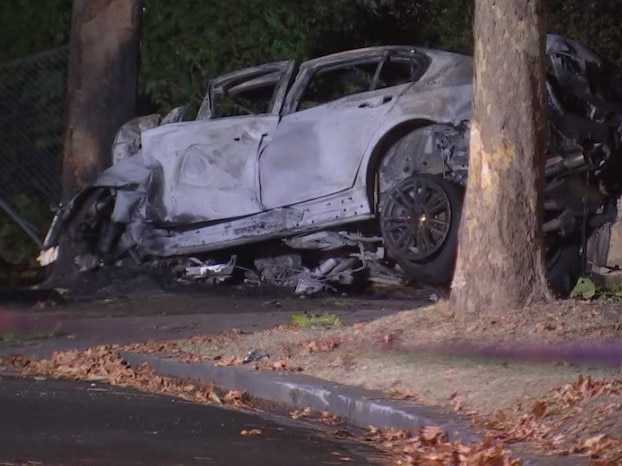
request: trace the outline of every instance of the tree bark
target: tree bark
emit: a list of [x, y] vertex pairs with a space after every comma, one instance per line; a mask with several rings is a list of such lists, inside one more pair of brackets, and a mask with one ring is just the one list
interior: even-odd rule
[[546, 141], [546, 113], [544, 93], [545, 71], [545, 0], [540, 0], [475, 0], [475, 57], [473, 114], [471, 128], [469, 176], [459, 235], [458, 257], [452, 287], [452, 303], [457, 314], [470, 317], [475, 314], [514, 309], [550, 299], [544, 271], [541, 221], [542, 211]]
[[65, 200], [78, 189], [93, 181], [96, 176], [110, 164], [110, 151], [115, 134], [120, 125], [134, 116], [137, 87], [139, 24], [142, 11], [141, 0], [74, 0], [70, 39], [66, 128], [64, 147], [62, 187]]

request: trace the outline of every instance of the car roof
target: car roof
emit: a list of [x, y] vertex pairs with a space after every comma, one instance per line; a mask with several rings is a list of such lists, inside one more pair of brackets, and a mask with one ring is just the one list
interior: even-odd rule
[[363, 58], [368, 55], [377, 55], [389, 51], [413, 52], [425, 55], [431, 58], [454, 55], [455, 56], [467, 56], [462, 54], [407, 45], [388, 45], [384, 46], [377, 46], [348, 50], [318, 57], [304, 62], [304, 65], [312, 67], [320, 63], [327, 62], [334, 62], [347, 61], [359, 58]]

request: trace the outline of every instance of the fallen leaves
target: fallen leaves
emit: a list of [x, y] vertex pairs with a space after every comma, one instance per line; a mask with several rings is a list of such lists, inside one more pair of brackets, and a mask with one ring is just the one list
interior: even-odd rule
[[297, 420], [304, 417], [308, 417], [312, 415], [312, 411], [310, 407], [307, 407], [301, 410], [299, 409], [293, 409], [289, 411], [288, 412], [289, 417], [293, 419], [293, 420]]
[[288, 411], [288, 416], [294, 420], [298, 420], [302, 418], [306, 418], [310, 420], [318, 421], [324, 424], [333, 426], [340, 423], [341, 419], [337, 416], [327, 411], [317, 412], [313, 411], [310, 407], [306, 407], [303, 409], [292, 409]]
[[226, 393], [223, 398], [225, 403], [236, 407], [247, 407], [250, 398], [247, 392], [243, 390], [231, 390]]
[[336, 457], [339, 461], [346, 462], [352, 462], [354, 461], [351, 457], [347, 456], [340, 452], [336, 451], [332, 451], [331, 454], [332, 455]]
[[210, 391], [207, 397], [208, 401], [211, 401], [217, 404], [223, 404], [223, 402], [215, 391]]
[[422, 441], [426, 444], [438, 444], [441, 440], [443, 436], [443, 431], [439, 427], [433, 426], [423, 426], [419, 432], [419, 436]]
[[307, 343], [304, 347], [303, 354], [308, 354], [329, 352], [334, 350], [340, 346], [342, 340], [335, 338], [323, 338], [325, 339], [313, 340]]
[[142, 381], [140, 376], [145, 370], [141, 367], [135, 372], [119, 355], [115, 346], [101, 346], [81, 351], [74, 350], [62, 352], [55, 352], [50, 359], [32, 360], [19, 356], [8, 361], [14, 366], [19, 368], [23, 375], [43, 375], [80, 380], [96, 380], [105, 381], [115, 385], [129, 384]]
[[585, 432], [593, 426], [616, 422], [622, 405], [619, 400], [622, 393], [622, 379], [596, 379], [580, 376], [576, 381], [553, 391], [548, 398], [536, 400], [526, 412], [519, 404], [508, 411], [498, 411], [493, 418], [486, 421], [485, 426], [492, 430], [495, 438], [505, 443], [522, 442], [529, 442], [532, 447], [547, 454], [560, 455], [578, 454], [589, 457], [597, 464], [622, 464], [622, 440], [619, 432], [613, 437], [604, 433], [585, 438]]
[[270, 367], [274, 370], [288, 370], [289, 366], [288, 362], [284, 360], [278, 360], [280, 361], [273, 362]]
[[546, 406], [546, 402], [543, 400], [539, 400], [534, 403], [531, 412], [535, 420], [536, 419], [537, 420], [541, 419], [545, 415], [547, 407]]
[[400, 335], [404, 332], [397, 331], [396, 332], [384, 334], [382, 337], [382, 344], [386, 347], [391, 348], [389, 347], [397, 346], [397, 344], [401, 342], [400, 339], [401, 341]]
[[602, 395], [606, 396], [615, 395], [620, 395], [622, 392], [622, 378], [614, 379], [594, 379], [580, 375], [578, 379], [575, 383], [565, 385], [555, 393], [554, 397], [566, 405], [571, 406], [575, 404], [579, 401], [586, 398]]
[[228, 392], [221, 398], [217, 393], [215, 387], [211, 385], [201, 385], [158, 375], [145, 363], [134, 369], [120, 357], [118, 345], [100, 346], [80, 351], [74, 350], [62, 352], [55, 352], [49, 359], [35, 360], [20, 356], [2, 360], [0, 362], [17, 368], [20, 374], [26, 376], [61, 378], [94, 382], [105, 382], [115, 386], [130, 387], [146, 392], [170, 395], [189, 401], [204, 403], [229, 404], [238, 407], [248, 407], [249, 398], [247, 392], [235, 391]]
[[242, 430], [240, 433], [240, 435], [245, 436], [261, 436], [263, 433], [261, 429], [255, 429], [246, 430]]
[[[222, 359], [222, 355], [218, 356], [208, 356], [204, 350], [209, 347], [212, 351], [218, 351], [227, 344], [240, 340], [244, 337], [253, 333], [234, 328], [229, 330], [212, 335], [197, 335], [180, 340], [162, 341], [149, 341], [142, 343], [137, 343], [129, 344], [123, 347], [126, 351], [147, 354], [158, 354], [162, 356], [172, 357], [184, 362], [202, 362], [208, 360], [216, 361]], [[237, 358], [231, 358], [228, 365], [238, 365]]]
[[341, 422], [341, 420], [338, 416], [334, 415], [327, 411], [323, 411], [320, 416], [318, 420], [323, 423], [329, 425], [335, 425]]
[[[583, 450], [592, 458], [602, 458], [606, 461], [608, 460], [609, 452], [615, 448], [619, 448], [620, 444], [617, 440], [610, 438], [606, 434], [601, 434], [589, 438], [585, 440], [582, 450]], [[618, 458], [613, 458], [611, 459], [620, 461], [619, 456]]]
[[596, 436], [588, 438], [584, 443], [583, 447], [587, 449], [591, 449], [593, 448], [604, 440], [606, 436], [603, 434], [601, 434]]
[[[434, 386], [416, 385], [412, 376], [414, 364], [423, 361], [421, 369], [424, 381], [430, 366], [425, 359], [414, 357], [414, 342], [420, 346], [436, 340], [445, 346], [465, 340], [486, 344], [491, 340], [511, 343], [522, 338], [544, 339], [543, 351], [556, 346], [547, 344], [552, 339], [561, 338], [565, 340], [577, 335], [600, 335], [603, 325], [614, 326], [603, 320], [602, 311], [589, 305], [571, 303], [571, 307], [536, 308], [477, 323], [469, 323], [470, 333], [465, 330], [465, 324], [438, 320], [437, 310], [419, 310], [416, 315], [407, 315], [407, 321], [397, 319], [337, 329], [302, 329], [289, 324], [246, 338], [233, 332], [225, 336], [187, 339], [174, 344], [152, 343], [151, 350], [183, 359], [193, 350], [210, 363], [225, 366], [237, 366], [243, 362], [241, 358], [249, 348], [260, 348], [273, 356], [247, 366], [269, 371], [294, 371], [304, 366], [305, 371], [321, 377], [328, 373], [340, 381], [369, 384], [373, 388], [388, 390], [395, 386], [410, 387], [439, 404], [449, 404], [462, 415], [473, 414], [474, 402], [481, 401], [483, 390], [478, 392], [474, 375], [454, 364], [441, 364], [441, 370], [450, 367], [444, 380], [454, 385], [433, 392]], [[622, 464], [611, 452], [621, 451], [615, 431], [622, 408], [622, 398], [615, 399], [622, 389], [620, 382], [583, 377], [548, 394], [532, 379], [524, 381], [526, 400], [520, 408], [513, 400], [490, 405], [495, 408], [510, 405], [486, 418], [487, 433], [497, 442], [508, 444], [521, 441], [546, 453], [590, 456], [599, 461], [611, 460], [611, 464]], [[487, 447], [450, 446], [438, 430], [429, 429], [415, 434], [416, 442], [400, 433], [378, 441], [391, 443], [400, 450], [402, 464], [426, 464], [419, 449], [428, 449], [425, 459], [433, 464], [443, 464], [450, 451], [457, 465], [460, 458], [480, 458], [483, 464], [503, 455], [492, 440]], [[186, 397], [201, 396], [213, 403], [225, 403], [223, 394], [212, 390], [194, 395], [199, 387], [181, 392]], [[290, 414], [292, 418], [312, 420], [322, 414], [299, 410]], [[392, 399], [417, 400], [417, 395], [403, 391], [390, 394]], [[500, 372], [496, 363], [489, 366], [494, 375], [503, 378], [511, 371]], [[386, 365], [376, 367], [370, 356], [383, 356]], [[486, 392], [496, 400], [509, 399], [500, 389], [497, 393]], [[527, 353], [541, 358], [540, 347], [529, 346]], [[109, 376], [94, 372], [90, 380], [106, 380]], [[512, 372], [517, 369], [513, 359], [504, 356], [504, 361], [509, 360]], [[327, 422], [336, 422], [327, 415]]]
[[392, 389], [389, 393], [390, 398], [396, 400], [407, 400], [414, 401], [421, 400], [419, 396], [409, 391], [400, 390], [396, 389]]
[[463, 401], [462, 395], [458, 392], [453, 392], [449, 398], [449, 404], [453, 410], [465, 416], [473, 416], [477, 414], [477, 412], [472, 410], [466, 410], [464, 406]]
[[231, 366], [236, 366], [244, 364], [244, 358], [242, 358], [237, 356], [233, 356], [226, 359], [219, 358], [215, 363], [214, 361], [214, 366], [224, 367]]
[[366, 436], [366, 440], [378, 444], [380, 448], [394, 456], [395, 464], [404, 466], [415, 465], [448, 465], [515, 466], [520, 464], [520, 460], [512, 459], [510, 451], [501, 443], [489, 437], [480, 443], [474, 443], [466, 445], [459, 442], [450, 442], [440, 427], [436, 426], [422, 426], [414, 436], [409, 430], [391, 430], [383, 431], [374, 427], [370, 427]]
[[267, 358], [256, 362], [254, 366], [256, 370], [264, 369], [276, 371], [300, 372], [304, 371], [302, 367], [293, 364], [289, 358], [280, 359], [275, 361], [272, 361]]
[[150, 341], [143, 343], [133, 343], [125, 346], [126, 351], [137, 352], [144, 354], [165, 354], [171, 356], [180, 356], [184, 353], [179, 346], [177, 342], [173, 341]]

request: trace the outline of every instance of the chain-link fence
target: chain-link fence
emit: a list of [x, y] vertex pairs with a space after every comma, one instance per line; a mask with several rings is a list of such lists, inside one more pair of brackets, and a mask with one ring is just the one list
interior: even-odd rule
[[[0, 64], [0, 198], [4, 204], [9, 203], [20, 217], [40, 231], [44, 231], [51, 217], [51, 209], [60, 199], [60, 190], [68, 50], [66, 46]], [[5, 208], [0, 210], [0, 258], [8, 261], [23, 260], [24, 249], [32, 248], [34, 244], [23, 229], [8, 214]]]

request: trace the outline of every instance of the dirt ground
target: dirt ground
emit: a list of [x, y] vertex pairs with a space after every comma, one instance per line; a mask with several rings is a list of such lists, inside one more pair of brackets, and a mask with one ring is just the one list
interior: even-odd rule
[[370, 322], [329, 328], [304, 328], [288, 325], [256, 333], [232, 332], [216, 335], [202, 335], [165, 344], [134, 346], [134, 350], [165, 353], [185, 360], [208, 360], [220, 365], [241, 365], [246, 354], [252, 350], [270, 356], [245, 366], [252, 370], [291, 370], [332, 381], [384, 391], [388, 396], [448, 407], [468, 416], [482, 433], [509, 443], [522, 442], [530, 449], [551, 454], [585, 455], [602, 464], [622, 464], [622, 306], [614, 303], [582, 302], [568, 300], [514, 312], [503, 312], [467, 321], [460, 319], [445, 301], [426, 308], [402, 312]]

